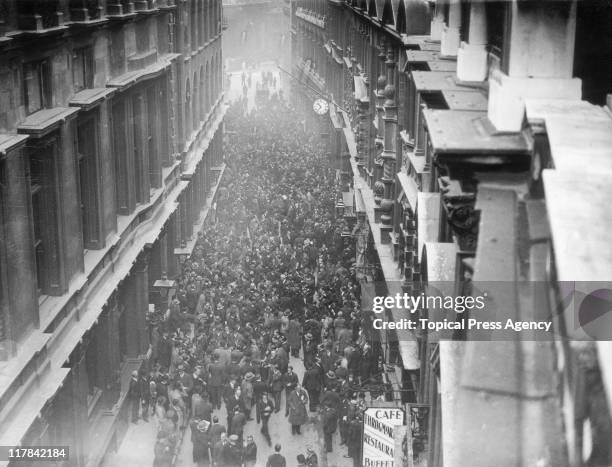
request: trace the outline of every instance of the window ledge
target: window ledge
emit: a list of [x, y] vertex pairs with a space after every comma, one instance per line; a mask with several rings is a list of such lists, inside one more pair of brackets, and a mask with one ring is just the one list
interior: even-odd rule
[[141, 70], [130, 71], [108, 81], [107, 87], [120, 88], [124, 89], [144, 80], [156, 77], [165, 71], [171, 64], [173, 60], [180, 56], [180, 54], [169, 53], [159, 57], [155, 63]]
[[86, 111], [95, 106], [102, 101], [111, 96], [115, 93], [115, 89], [111, 88], [93, 88], [91, 89], [85, 89], [75, 94], [69, 102], [70, 107], [79, 107]]
[[9, 134], [0, 134], [0, 156], [4, 156], [6, 155], [17, 147], [22, 144], [28, 139], [27, 135]]
[[73, 117], [78, 113], [79, 109], [72, 107], [58, 107], [54, 108], [40, 110], [27, 117], [18, 127], [18, 133], [33, 135], [37, 137], [41, 137], [56, 129], [67, 120]]

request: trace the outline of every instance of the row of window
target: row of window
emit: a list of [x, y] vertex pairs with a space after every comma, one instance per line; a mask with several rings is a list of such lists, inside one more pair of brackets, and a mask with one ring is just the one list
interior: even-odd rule
[[200, 0], [198, 1], [194, 0], [190, 3], [189, 8], [184, 8], [185, 21], [183, 21], [184, 45], [186, 49], [190, 48], [194, 50], [221, 32], [221, 0]]
[[[53, 106], [52, 97], [52, 67], [50, 57], [39, 60], [25, 63], [23, 67], [23, 77], [24, 103], [27, 115], [31, 114], [45, 108], [49, 108]], [[94, 75], [94, 63], [93, 48], [89, 46], [74, 49], [72, 56], [72, 76], [74, 92], [93, 87]]]

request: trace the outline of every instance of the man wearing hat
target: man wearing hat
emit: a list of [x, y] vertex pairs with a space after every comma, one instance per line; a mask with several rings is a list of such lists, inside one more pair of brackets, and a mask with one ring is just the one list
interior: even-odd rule
[[337, 385], [338, 384], [335, 372], [331, 369], [327, 371], [327, 372], [324, 379], [324, 384], [327, 388], [334, 389]]
[[337, 412], [334, 408], [330, 406], [325, 406], [322, 415], [323, 425], [324, 439], [326, 452], [332, 452], [333, 448], [332, 445], [332, 434], [336, 431], [337, 427]]
[[225, 367], [219, 362], [219, 358], [217, 354], [213, 354], [213, 363], [210, 364], [208, 370], [208, 385], [210, 393], [211, 402], [215, 408], [220, 409], [221, 405], [221, 393], [223, 385], [225, 381]]
[[350, 420], [348, 430], [348, 438], [347, 442], [348, 448], [348, 456], [353, 458], [353, 467], [360, 467], [361, 463], [361, 451], [363, 446], [362, 439], [363, 424], [361, 415], [360, 413]]
[[225, 446], [223, 460], [224, 460], [223, 467], [242, 467], [242, 444], [239, 436], [233, 434], [228, 437], [229, 443]]
[[192, 428], [193, 458], [194, 463], [199, 467], [204, 466], [209, 459], [209, 435], [208, 430], [210, 423], [205, 420], [193, 421], [191, 428]]
[[267, 390], [267, 383], [263, 381], [261, 376], [258, 374], [255, 380], [252, 384], [253, 386], [253, 402], [256, 407], [256, 420], [259, 425], [261, 418], [261, 406], [260, 401], [261, 403], [262, 396]]
[[328, 387], [326, 387], [321, 397], [320, 402], [321, 405], [324, 406], [332, 407], [338, 412], [341, 402], [339, 394], [332, 389]]
[[227, 447], [229, 443], [227, 436], [225, 432], [223, 432], [220, 437], [219, 440], [214, 443], [212, 451], [214, 465], [221, 466], [225, 466], [226, 453]]
[[307, 452], [306, 453], [306, 465], [309, 467], [318, 467], [318, 459], [317, 455], [314, 450], [312, 445], [308, 444], [306, 447]]
[[326, 373], [330, 371], [335, 369], [335, 363], [336, 357], [333, 351], [333, 346], [331, 341], [327, 341], [324, 346], [324, 351], [320, 352], [319, 357], [321, 360], [321, 365]]
[[299, 384], [288, 394], [286, 403], [287, 407], [287, 416], [292, 428], [292, 434], [301, 435], [301, 425], [307, 422], [308, 418], [307, 405], [308, 407], [308, 394]]
[[271, 416], [274, 410], [274, 405], [272, 401], [268, 397], [267, 393], [262, 393], [262, 399], [259, 404], [260, 404], [260, 412], [262, 424], [261, 432], [266, 439], [269, 445], [271, 445], [271, 440], [268, 427], [268, 423]]
[[316, 351], [316, 344], [313, 338], [313, 334], [309, 332], [305, 335], [303, 346], [304, 359], [305, 365], [314, 363], [314, 359]]
[[244, 378], [241, 387], [242, 399], [246, 417], [247, 417], [247, 420], [251, 420], [251, 414], [253, 402], [254, 390], [253, 386], [254, 374], [251, 372], [249, 372], [244, 375]]
[[226, 433], [226, 427], [219, 423], [219, 420], [217, 416], [213, 416], [212, 424], [209, 429], [210, 441], [213, 445], [221, 439], [222, 435]]
[[[289, 394], [296, 388], [299, 382], [298, 376], [293, 370], [293, 366], [288, 366], [287, 373], [283, 377], [284, 381], [286, 401], [288, 401]], [[286, 402], [286, 411], [285, 416], [289, 415], [288, 414], [289, 408]]]
[[128, 398], [130, 402], [131, 406], [131, 423], [137, 423], [139, 418], [140, 400], [140, 386], [138, 378], [138, 373], [135, 369], [132, 373], [129, 385], [128, 394]]
[[257, 460], [257, 446], [254, 440], [252, 435], [247, 436], [247, 441], [244, 450], [243, 454], [244, 462], [246, 467], [255, 467]]
[[238, 436], [239, 444], [242, 445], [243, 441], [243, 435], [244, 427], [246, 424], [246, 417], [239, 407], [234, 408], [234, 414], [232, 417], [230, 427], [230, 434]]
[[321, 374], [320, 367], [313, 364], [307, 366], [303, 377], [302, 386], [307, 390], [309, 397], [309, 407], [310, 411], [316, 411], [319, 401], [320, 394], [323, 383], [323, 380]]

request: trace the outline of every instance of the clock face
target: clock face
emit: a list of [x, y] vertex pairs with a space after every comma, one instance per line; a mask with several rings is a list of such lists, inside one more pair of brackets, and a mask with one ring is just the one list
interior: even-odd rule
[[315, 100], [313, 104], [313, 111], [319, 115], [323, 115], [327, 113], [329, 109], [329, 105], [327, 101], [321, 98]]

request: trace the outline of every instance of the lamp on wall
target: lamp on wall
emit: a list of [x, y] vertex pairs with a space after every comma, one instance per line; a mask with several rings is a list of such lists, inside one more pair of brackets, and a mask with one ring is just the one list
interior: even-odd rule
[[153, 286], [155, 290], [157, 290], [160, 296], [164, 300], [170, 296], [171, 297], [176, 288], [176, 281], [168, 279], [165, 270], [162, 274], [161, 279], [156, 280]]
[[191, 253], [190, 251], [186, 246], [186, 241], [182, 239], [180, 248], [176, 248], [174, 249], [174, 253], [177, 257], [179, 264], [182, 266], [189, 257]]

